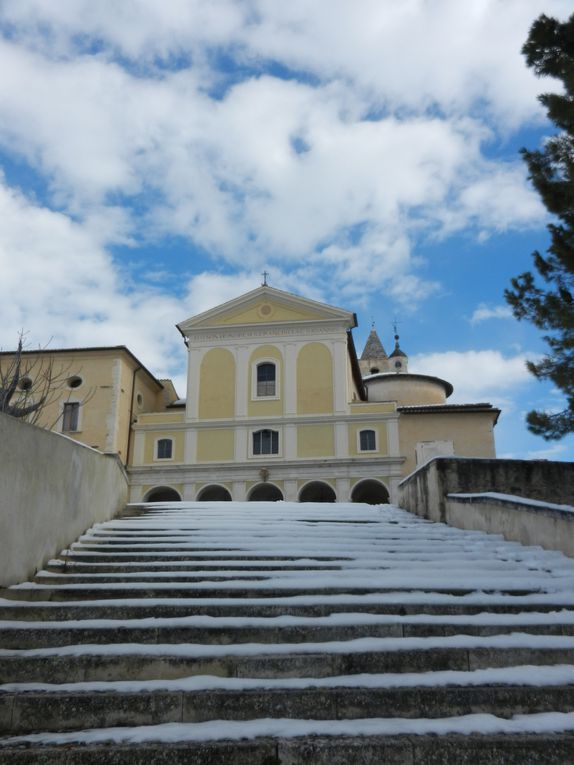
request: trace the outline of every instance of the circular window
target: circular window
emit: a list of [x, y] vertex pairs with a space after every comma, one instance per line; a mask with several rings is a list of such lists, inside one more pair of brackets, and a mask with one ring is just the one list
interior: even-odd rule
[[83, 381], [81, 377], [77, 376], [73, 376], [69, 378], [68, 377], [67, 383], [69, 388], [75, 389], [81, 386]]
[[400, 369], [402, 367], [402, 363], [401, 362], [397, 360], [395, 363], [395, 368]]
[[33, 383], [30, 377], [23, 377], [19, 382], [18, 386], [21, 391], [27, 392], [31, 390]]
[[273, 311], [272, 305], [268, 304], [264, 304], [259, 307], [258, 312], [260, 316], [264, 318], [268, 318], [272, 315]]
[[143, 405], [143, 397], [141, 393], [136, 394], [136, 399], [137, 405], [140, 409]]
[[373, 374], [378, 374], [380, 370], [377, 367], [373, 367], [370, 369], [370, 373]]

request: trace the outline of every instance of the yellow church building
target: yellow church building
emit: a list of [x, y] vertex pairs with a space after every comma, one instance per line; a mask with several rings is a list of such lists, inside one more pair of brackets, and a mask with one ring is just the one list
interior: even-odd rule
[[[395, 335], [395, 348], [388, 356], [373, 328], [359, 360], [351, 333], [357, 322], [354, 313], [263, 285], [255, 290], [178, 324], [188, 354], [186, 399], [179, 398], [170, 380], [159, 380], [124, 346], [28, 351], [23, 352], [17, 393], [23, 403], [32, 401], [46, 368], [58, 380], [37, 423], [105, 452], [118, 454], [128, 471], [132, 501], [186, 500], [395, 501], [399, 481], [431, 457], [441, 455], [495, 457], [493, 429], [500, 411], [489, 404], [448, 405], [453, 386], [442, 378], [408, 372], [408, 360]], [[0, 381], [14, 354], [0, 353]]]
[[489, 404], [447, 405], [452, 386], [441, 378], [408, 373], [408, 359], [398, 345], [388, 357], [373, 329], [359, 361], [351, 335], [357, 319], [352, 312], [307, 299], [264, 285], [238, 298], [186, 320], [178, 325], [188, 351], [187, 399], [173, 402], [163, 411], [141, 412], [133, 424], [133, 444], [129, 464], [132, 501], [178, 498], [185, 500], [388, 501], [396, 497], [398, 483], [419, 464], [436, 455], [491, 457], [495, 454], [493, 429], [500, 411]]

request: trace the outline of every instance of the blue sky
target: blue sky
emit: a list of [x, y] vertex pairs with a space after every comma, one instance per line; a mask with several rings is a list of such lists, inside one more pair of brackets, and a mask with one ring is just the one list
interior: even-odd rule
[[504, 409], [496, 432], [499, 455], [574, 460], [574, 437], [550, 444], [527, 433], [523, 417], [530, 408], [561, 409], [560, 393], [528, 375], [524, 361], [545, 351], [537, 330], [511, 317], [502, 297], [511, 277], [531, 267], [530, 251], [546, 248], [546, 211], [528, 183], [519, 148], [537, 146], [551, 130], [535, 97], [554, 83], [536, 80], [519, 53], [532, 21], [542, 12], [566, 19], [572, 6], [564, 0], [361, 0], [292, 0], [286, 4], [263, 0], [98, 0], [5, 0], [0, 6], [0, 346], [11, 349], [21, 328], [27, 331], [30, 345], [67, 346], [125, 344], [159, 376], [172, 376], [183, 393], [186, 355], [174, 323], [256, 287], [265, 268], [274, 286], [356, 311], [360, 323], [354, 337], [360, 351], [373, 320], [386, 347], [392, 348], [392, 321], [398, 318], [402, 347], [409, 353], [411, 370], [443, 376], [455, 385], [454, 402], [490, 401]]

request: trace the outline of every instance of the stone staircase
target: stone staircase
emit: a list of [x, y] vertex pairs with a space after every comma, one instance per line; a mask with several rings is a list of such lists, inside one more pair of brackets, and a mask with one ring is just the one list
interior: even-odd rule
[[121, 518], [95, 526], [31, 581], [0, 592], [0, 764], [66, 763], [243, 763], [251, 765], [382, 763], [574, 763], [574, 561], [561, 555], [431, 523], [390, 506], [266, 503], [195, 503], [132, 509]]

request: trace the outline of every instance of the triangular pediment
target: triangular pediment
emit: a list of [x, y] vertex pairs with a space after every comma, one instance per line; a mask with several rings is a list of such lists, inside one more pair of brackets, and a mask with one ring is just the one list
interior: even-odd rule
[[266, 286], [261, 287], [178, 324], [178, 328], [183, 332], [200, 329], [299, 322], [316, 322], [335, 321], [346, 322], [349, 327], [355, 326], [355, 318], [352, 312], [314, 301]]

